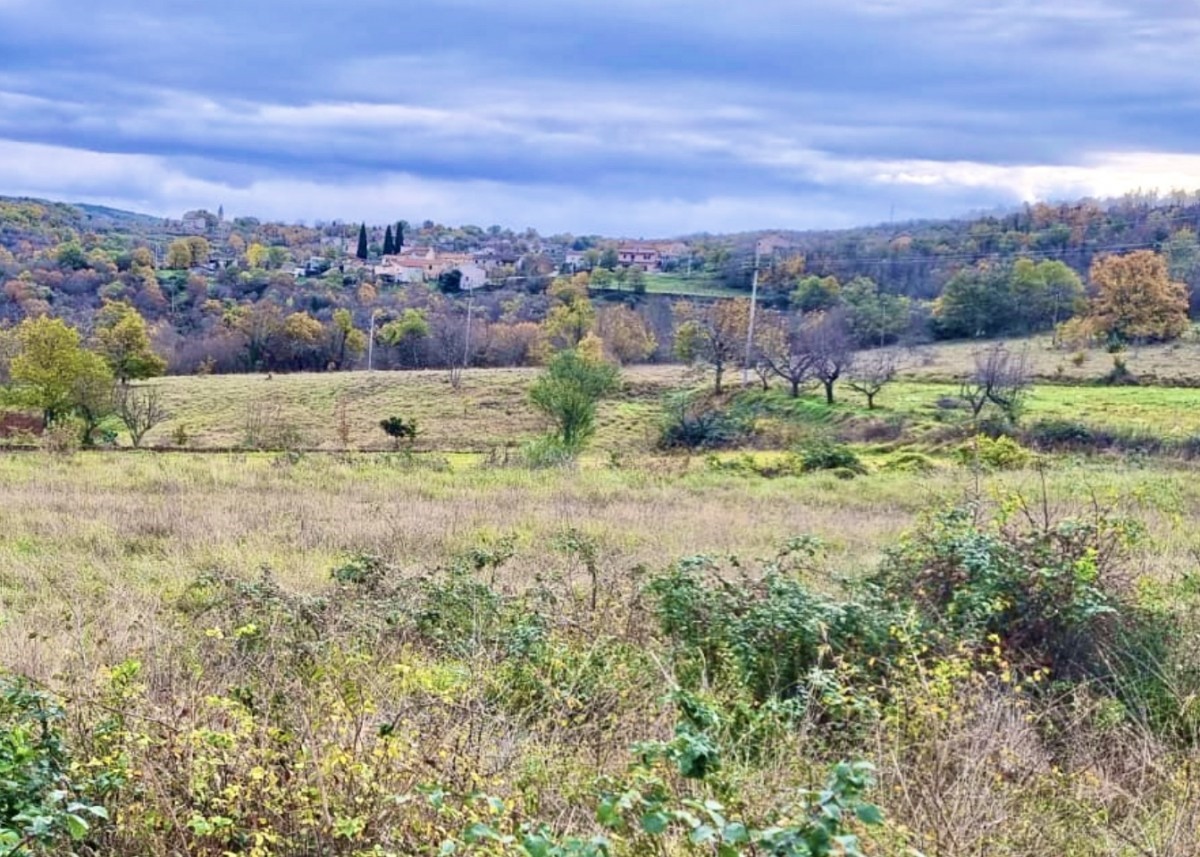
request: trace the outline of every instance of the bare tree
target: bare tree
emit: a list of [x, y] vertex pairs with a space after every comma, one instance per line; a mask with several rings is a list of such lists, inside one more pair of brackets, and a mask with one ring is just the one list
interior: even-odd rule
[[1029, 367], [1027, 349], [1015, 354], [999, 343], [975, 353], [973, 370], [963, 382], [960, 388], [960, 396], [971, 408], [973, 417], [977, 419], [985, 406], [990, 402], [998, 407], [1010, 421], [1016, 421], [1031, 383], [1031, 373]]
[[134, 447], [138, 448], [146, 434], [153, 428], [169, 419], [170, 415], [162, 403], [160, 391], [156, 387], [136, 386], [123, 386], [116, 391], [116, 404], [117, 414], [129, 433]]
[[845, 313], [838, 308], [827, 312], [812, 313], [804, 319], [795, 337], [794, 352], [807, 360], [811, 375], [823, 385], [827, 404], [835, 404], [834, 388], [836, 383], [853, 365], [854, 355], [852, 339], [849, 333]]
[[790, 324], [786, 316], [779, 313], [768, 313], [764, 318], [755, 338], [755, 370], [766, 385], [764, 373], [776, 375], [789, 383], [792, 398], [798, 398], [800, 387], [813, 378], [808, 355], [797, 349], [797, 329]]
[[846, 380], [847, 386], [866, 397], [868, 409], [875, 409], [874, 398], [886, 385], [894, 380], [899, 369], [899, 358], [894, 349], [876, 349], [868, 352], [861, 353], [856, 357]]

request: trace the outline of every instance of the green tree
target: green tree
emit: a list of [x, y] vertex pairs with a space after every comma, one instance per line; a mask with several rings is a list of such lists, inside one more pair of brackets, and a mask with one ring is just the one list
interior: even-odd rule
[[820, 277], [810, 275], [800, 279], [790, 297], [791, 305], [802, 312], [811, 312], [828, 310], [839, 303], [841, 294], [841, 287], [837, 278], [832, 276]]
[[847, 324], [855, 340], [861, 345], [880, 346], [896, 341], [904, 334], [909, 325], [910, 307], [908, 299], [902, 296], [881, 292], [874, 280], [866, 277], [857, 277], [841, 288], [841, 299], [846, 311]]
[[382, 250], [383, 255], [387, 256], [395, 254], [395, 248], [392, 229], [390, 224], [386, 227], [384, 242]]
[[48, 425], [76, 415], [84, 420], [87, 431], [84, 441], [89, 441], [91, 429], [110, 411], [113, 376], [102, 358], [84, 348], [78, 331], [61, 320], [43, 316], [24, 320], [17, 330], [18, 352], [10, 364], [11, 389], [9, 397], [16, 405], [39, 409]]
[[361, 260], [366, 260], [368, 257], [368, 243], [367, 234], [365, 222], [361, 224], [358, 239], [358, 243], [356, 253], [356, 257]]
[[610, 364], [585, 357], [575, 349], [559, 352], [550, 362], [545, 373], [535, 382], [530, 394], [533, 404], [554, 423], [558, 440], [569, 450], [576, 451], [594, 434], [596, 409], [599, 401], [615, 390], [619, 382], [619, 370]]
[[1052, 328], [1085, 306], [1083, 284], [1077, 274], [1063, 262], [1056, 260], [1045, 260], [1037, 263], [1027, 258], [1017, 259], [1011, 272], [1010, 287], [1014, 308], [1015, 325], [1023, 332]]
[[404, 310], [400, 317], [389, 322], [380, 329], [380, 341], [405, 353], [405, 363], [414, 368], [420, 364], [420, 346], [429, 336], [431, 331], [427, 311], [416, 308], [409, 308]]
[[1010, 284], [1009, 272], [1002, 267], [985, 262], [960, 270], [949, 281], [934, 306], [934, 317], [937, 334], [947, 338], [974, 338], [992, 336], [1011, 328], [1014, 322], [1015, 310]]
[[367, 348], [367, 335], [354, 326], [352, 313], [348, 309], [340, 308], [334, 311], [331, 326], [331, 352], [338, 369], [345, 369], [354, 360], [358, 358]]
[[395, 231], [393, 244], [395, 253], [400, 254], [404, 246], [405, 233], [409, 225], [406, 221], [402, 220], [397, 222]]
[[166, 361], [153, 351], [146, 322], [135, 308], [124, 302], [109, 302], [98, 312], [96, 321], [95, 346], [115, 377], [124, 385], [133, 379], [141, 379], [163, 375], [166, 369]]
[[75, 270], [80, 270], [88, 267], [88, 260], [84, 250], [77, 241], [68, 241], [59, 245], [55, 252], [55, 260], [60, 267]]
[[598, 262], [599, 266], [607, 270], [611, 271], [616, 269], [619, 263], [619, 254], [615, 247], [607, 247], [600, 254]]

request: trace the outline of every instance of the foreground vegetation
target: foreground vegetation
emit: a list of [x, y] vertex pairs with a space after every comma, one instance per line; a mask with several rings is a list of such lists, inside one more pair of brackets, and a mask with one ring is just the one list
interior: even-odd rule
[[98, 455], [0, 458], [0, 651], [9, 670], [34, 684], [3, 678], [7, 796], [16, 852], [104, 854], [763, 853], [1088, 854], [1194, 854], [1200, 797], [1195, 788], [1194, 586], [1186, 574], [1200, 498], [1189, 471], [1080, 462], [988, 475], [953, 466], [922, 474], [878, 470], [848, 485], [830, 471], [772, 479], [650, 456], [612, 466], [538, 470], [422, 455]]

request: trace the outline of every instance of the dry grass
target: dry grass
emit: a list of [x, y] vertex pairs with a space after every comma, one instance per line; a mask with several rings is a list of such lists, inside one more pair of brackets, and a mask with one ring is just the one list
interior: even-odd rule
[[[344, 402], [349, 425], [349, 445], [354, 448], [386, 448], [388, 439], [379, 428], [379, 421], [392, 415], [417, 420], [419, 430], [418, 448], [448, 451], [482, 451], [517, 444], [546, 431], [546, 424], [529, 405], [528, 390], [539, 369], [492, 369], [467, 372], [459, 390], [452, 389], [445, 372], [434, 371], [173, 377], [156, 380], [172, 419], [154, 429], [146, 438], [147, 446], [170, 444], [177, 428], [184, 425], [194, 447], [236, 447], [245, 440], [247, 419], [252, 416], [295, 430], [299, 446], [314, 448], [343, 448], [338, 434], [337, 415], [338, 402]], [[646, 445], [652, 435], [662, 393], [683, 383], [684, 371], [681, 367], [635, 367], [624, 372], [625, 386], [621, 396], [602, 405], [598, 417], [597, 449], [616, 449]]]
[[[895, 539], [924, 508], [978, 491], [998, 499], [1017, 489], [1030, 495], [1040, 490], [1039, 475], [1031, 472], [986, 477], [978, 490], [972, 473], [954, 467], [923, 475], [878, 473], [848, 484], [826, 474], [771, 480], [709, 472], [700, 460], [647, 459], [620, 470], [595, 465], [565, 472], [492, 469], [463, 461], [456, 472], [439, 472], [389, 456], [309, 456], [298, 459], [266, 454], [201, 456], [96, 454], [64, 460], [31, 455], [0, 457], [0, 656], [6, 664], [48, 680], [69, 661], [114, 662], [154, 646], [157, 613], [203, 571], [217, 568], [247, 579], [268, 565], [287, 585], [310, 591], [324, 586], [336, 561], [358, 551], [384, 555], [409, 568], [431, 568], [489, 536], [516, 533], [519, 553], [507, 572], [520, 585], [549, 567], [571, 572], [571, 561], [549, 547], [555, 535], [574, 526], [597, 539], [606, 576], [623, 575], [638, 566], [661, 568], [676, 558], [699, 553], [769, 556], [787, 537], [811, 532], [828, 543], [830, 570], [854, 572], [874, 566], [881, 548]], [[1200, 514], [1200, 489], [1188, 470], [1160, 470], [1092, 464], [1051, 469], [1047, 478], [1053, 504], [1062, 512], [1087, 506], [1095, 495], [1107, 503], [1123, 498], [1151, 527], [1157, 550], [1146, 559], [1146, 569], [1160, 574], [1185, 566], [1196, 543], [1184, 523]]]
[[[1003, 340], [1012, 350], [1027, 352], [1032, 372], [1039, 378], [1076, 382], [1093, 382], [1107, 374], [1113, 367], [1113, 356], [1099, 347], [1077, 351], [1055, 345], [1050, 336], [1037, 336], [1032, 338]], [[1133, 374], [1158, 383], [1200, 385], [1200, 343], [1188, 338], [1174, 343], [1133, 347], [1119, 355]], [[959, 378], [969, 372], [973, 364], [973, 355], [980, 348], [993, 342], [958, 341], [921, 347], [910, 356], [905, 374], [912, 378], [938, 379]], [[1083, 359], [1078, 363], [1075, 355], [1080, 355]]]

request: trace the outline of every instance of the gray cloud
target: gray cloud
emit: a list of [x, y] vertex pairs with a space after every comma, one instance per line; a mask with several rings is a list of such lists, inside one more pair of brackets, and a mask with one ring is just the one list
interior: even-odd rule
[[[841, 225], [898, 216], [939, 216], [1028, 198], [1119, 191], [1129, 183], [1165, 182], [1200, 187], [1194, 161], [1166, 157], [1194, 152], [1200, 121], [1192, 57], [1200, 43], [1200, 19], [1195, 2], [869, 0], [727, 3], [688, 0], [584, 2], [449, 0], [404, 10], [378, 0], [335, 6], [310, 0], [207, 3], [184, 11], [125, 0], [107, 2], [0, 0], [0, 137], [11, 160], [0, 168], [0, 191], [103, 201], [167, 213], [198, 203], [295, 219], [409, 216], [533, 225], [550, 230], [668, 233], [700, 229]], [[59, 164], [90, 164], [94, 176]]]

